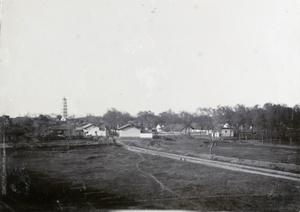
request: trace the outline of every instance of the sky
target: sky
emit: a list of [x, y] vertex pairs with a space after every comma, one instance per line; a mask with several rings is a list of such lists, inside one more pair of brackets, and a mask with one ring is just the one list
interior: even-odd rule
[[68, 104], [68, 114], [78, 117], [90, 114], [102, 116], [110, 107], [135, 115], [140, 111], [150, 110], [157, 114], [166, 110], [195, 112], [200, 107], [234, 106], [241, 103], [247, 106], [262, 105], [268, 102], [293, 106], [300, 103], [300, 1], [292, 0], [221, 0], [104, 0], [2, 0], [0, 50], [0, 115], [5, 114], [15, 117], [30, 114], [62, 114], [62, 99], [66, 97]]

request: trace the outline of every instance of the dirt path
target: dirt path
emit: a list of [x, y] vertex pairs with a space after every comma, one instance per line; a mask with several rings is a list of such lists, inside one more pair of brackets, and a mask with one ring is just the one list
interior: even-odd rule
[[255, 174], [272, 177], [277, 178], [285, 179], [300, 182], [300, 175], [298, 174], [287, 172], [268, 169], [255, 167], [229, 163], [199, 158], [194, 157], [186, 156], [170, 153], [162, 152], [136, 147], [124, 145], [124, 148], [130, 151], [139, 153], [144, 154], [148, 154], [152, 155], [165, 157], [177, 160], [180, 160], [192, 163], [200, 164], [213, 167], [225, 169], [235, 171], [253, 174]]
[[[150, 173], [144, 171], [140, 169], [139, 164], [145, 161], [145, 159], [142, 154], [135, 151], [132, 151], [135, 153], [139, 155], [142, 159], [142, 160], [137, 162], [136, 165], [137, 170], [142, 173], [150, 177], [157, 183], [160, 185], [162, 191], [164, 190], [170, 192], [173, 196], [179, 200], [180, 199], [182, 199], [181, 195], [180, 195], [173, 191], [169, 188], [167, 187], [153, 175]], [[196, 206], [194, 207], [199, 209], [199, 205], [198, 205], [193, 202], [189, 200], [186, 200], [190, 202], [190, 204]]]
[[139, 164], [145, 161], [145, 159], [140, 153], [136, 153], [142, 157], [142, 160], [136, 163], [136, 167], [138, 171], [148, 176], [149, 176], [155, 181], [159, 184], [162, 190], [166, 190], [173, 194], [173, 195], [178, 196], [178, 195], [173, 192], [173, 191], [168, 188], [154, 176], [151, 174], [144, 171], [139, 168]]

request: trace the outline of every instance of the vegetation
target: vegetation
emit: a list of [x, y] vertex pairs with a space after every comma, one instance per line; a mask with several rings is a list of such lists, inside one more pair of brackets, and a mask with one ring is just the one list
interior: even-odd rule
[[[8, 194], [9, 200], [7, 204], [11, 206], [14, 211], [106, 211], [111, 209], [146, 210], [184, 210], [207, 211], [295, 211], [299, 210], [299, 182], [286, 180], [265, 176], [226, 170], [192, 163], [182, 160], [176, 160], [144, 154], [138, 154], [113, 145], [72, 145], [70, 149], [52, 143], [48, 146], [40, 146], [34, 154], [28, 149], [21, 149], [15, 154], [11, 155], [9, 162], [11, 169], [9, 169]], [[288, 162], [297, 161], [296, 149], [251, 145], [245, 147], [242, 142], [232, 142], [230, 150], [226, 149], [228, 143], [223, 143], [217, 146], [219, 154], [230, 161], [235, 160], [231, 155], [238, 155], [244, 158], [259, 160], [263, 163], [263, 154], [266, 161], [272, 160], [277, 164], [284, 158], [288, 158], [288, 154], [294, 154], [294, 159]], [[163, 148], [184, 155], [194, 153], [189, 150], [207, 152], [207, 147], [199, 147], [199, 141], [191, 141], [187, 139], [184, 143], [179, 140], [155, 142], [152, 147]], [[280, 154], [275, 154], [273, 149], [277, 149]], [[64, 144], [60, 140], [57, 144]], [[57, 151], [48, 151], [52, 149]]]
[[[234, 135], [240, 139], [258, 139], [263, 141], [267, 139], [271, 142], [275, 140], [289, 142], [299, 142], [300, 134], [300, 104], [293, 107], [289, 107], [285, 105], [277, 104], [267, 103], [262, 107], [256, 105], [252, 107], [247, 107], [243, 105], [236, 105], [235, 107], [223, 106], [219, 106], [216, 108], [198, 108], [195, 113], [184, 111], [177, 113], [171, 110], [165, 111], [156, 115], [151, 111], [139, 111], [135, 117], [128, 113], [120, 111], [114, 108], [108, 109], [106, 113], [102, 116], [94, 116], [90, 114], [85, 117], [77, 118], [71, 118], [65, 123], [71, 131], [77, 126], [87, 123], [92, 123], [98, 126], [105, 126], [110, 132], [114, 134], [120, 126], [127, 124], [133, 124], [142, 128], [150, 130], [159, 124], [164, 126], [164, 131], [174, 131], [182, 130], [184, 127], [191, 126], [198, 129], [205, 130], [219, 131], [227, 122], [234, 130]], [[51, 118], [50, 116], [41, 114], [37, 117], [18, 117], [10, 120], [8, 132], [12, 138], [23, 138], [30, 139], [45, 135], [48, 130], [63, 123], [60, 115], [54, 116], [56, 118]]]

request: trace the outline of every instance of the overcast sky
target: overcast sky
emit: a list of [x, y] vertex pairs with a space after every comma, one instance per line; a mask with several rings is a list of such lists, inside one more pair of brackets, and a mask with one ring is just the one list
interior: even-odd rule
[[82, 116], [87, 114], [102, 115], [111, 107], [134, 114], [140, 111], [151, 110], [157, 114], [168, 109], [178, 112], [184, 110], [194, 113], [198, 107], [215, 107], [219, 105], [233, 106], [237, 104], [243, 104], [247, 106], [262, 105], [268, 102], [293, 106], [300, 103], [300, 1], [230, 0], [217, 1], [209, 0], [98, 0], [3, 0], [1, 21], [0, 82], [0, 114], [16, 115], [62, 113], [62, 98], [67, 97], [69, 115]]

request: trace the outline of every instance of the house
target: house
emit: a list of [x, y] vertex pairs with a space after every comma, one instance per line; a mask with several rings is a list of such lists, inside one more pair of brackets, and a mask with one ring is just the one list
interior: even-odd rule
[[194, 127], [189, 124], [185, 126], [184, 125], [183, 129], [179, 130], [183, 133], [186, 134], [192, 134], [190, 133], [194, 131]]
[[45, 131], [45, 134], [48, 135], [56, 135], [65, 136], [69, 136], [73, 133], [71, 133], [71, 129], [65, 124], [62, 125], [51, 127]]
[[127, 124], [123, 126], [119, 128], [118, 127], [119, 136], [122, 137], [140, 137], [141, 131], [140, 129], [135, 126], [131, 124]]
[[224, 125], [223, 126], [221, 130], [221, 135], [224, 137], [233, 137], [234, 135], [234, 130], [232, 126], [231, 126], [227, 123]]
[[191, 123], [187, 124], [180, 130], [180, 131], [185, 134], [198, 133], [200, 133], [200, 128], [202, 127], [198, 126], [200, 125], [194, 122]]
[[181, 132], [185, 126], [186, 125], [180, 124], [169, 124], [164, 127], [164, 131], [169, 132]]
[[158, 132], [162, 132], [164, 127], [163, 125], [159, 125], [159, 123], [156, 127], [156, 131]]
[[153, 133], [150, 131], [145, 130], [141, 130], [141, 129], [131, 124], [127, 124], [123, 126], [119, 128], [118, 127], [119, 136], [122, 138], [126, 137], [145, 138], [153, 138]]
[[92, 124], [89, 123], [78, 127], [76, 127], [74, 135], [82, 137], [93, 136], [100, 136], [104, 137], [107, 136], [107, 132], [106, 128], [101, 128]]
[[93, 125], [85, 129], [83, 129], [83, 130], [86, 136], [98, 136], [105, 137], [106, 135], [106, 129], [99, 129], [101, 128], [97, 126], [93, 126]]
[[220, 137], [220, 134], [219, 130], [209, 130], [207, 131], [209, 136], [212, 137], [213, 137], [215, 138]]

